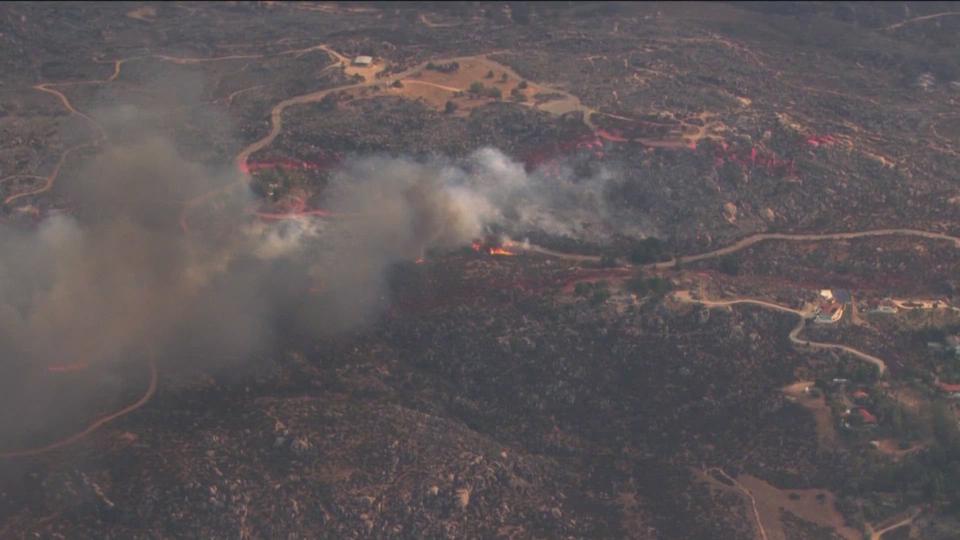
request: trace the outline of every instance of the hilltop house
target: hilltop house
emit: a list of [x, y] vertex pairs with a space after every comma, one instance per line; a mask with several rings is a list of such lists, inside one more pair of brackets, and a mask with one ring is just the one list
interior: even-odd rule
[[[845, 412], [844, 417], [843, 426], [849, 429], [857, 425], [865, 427], [875, 427], [879, 422], [877, 417], [864, 407], [858, 407], [854, 409], [849, 409]], [[856, 421], [851, 424], [850, 419], [855, 417]]]
[[842, 318], [844, 309], [842, 305], [835, 302], [823, 302], [818, 306], [814, 322], [824, 324], [830, 324], [838, 322]]
[[370, 56], [357, 56], [353, 61], [353, 66], [365, 67], [370, 66], [373, 62], [373, 58]]
[[815, 323], [830, 324], [838, 322], [842, 317], [844, 312], [845, 306], [851, 299], [849, 292], [845, 290], [835, 290], [825, 289], [820, 291], [820, 302], [815, 312]]

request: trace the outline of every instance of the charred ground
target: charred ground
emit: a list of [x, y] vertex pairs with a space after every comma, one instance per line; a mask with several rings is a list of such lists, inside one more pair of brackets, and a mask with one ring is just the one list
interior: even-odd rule
[[[128, 137], [121, 111], [133, 107], [159, 126], [189, 161], [249, 172], [263, 220], [320, 207], [342, 163], [371, 154], [458, 163], [491, 146], [545, 179], [616, 177], [600, 192], [611, 218], [575, 237], [516, 223], [498, 231], [583, 260], [502, 246], [516, 256], [495, 256], [469, 248], [414, 254], [390, 270], [385, 311], [363, 327], [321, 337], [283, 312], [275, 323], [279, 347], [255, 358], [198, 361], [180, 357], [161, 363], [157, 392], [147, 404], [67, 448], [0, 463], [0, 536], [137, 537], [197, 535], [207, 537], [622, 537], [645, 538], [863, 537], [901, 521], [930, 538], [954, 536], [958, 494], [948, 470], [960, 454], [955, 418], [937, 384], [960, 382], [948, 338], [960, 333], [954, 311], [846, 316], [835, 326], [808, 325], [802, 339], [845, 344], [887, 360], [884, 380], [851, 356], [791, 343], [796, 316], [749, 305], [717, 309], [678, 300], [667, 288], [701, 291], [701, 299], [755, 298], [798, 309], [824, 288], [851, 289], [856, 297], [957, 300], [956, 250], [942, 240], [908, 237], [758, 244], [721, 258], [651, 268], [636, 266], [716, 249], [759, 232], [818, 233], [904, 228], [958, 235], [960, 148], [958, 18], [950, 4], [511, 4], [423, 4], [13, 4], [0, 8], [0, 134], [0, 218], [24, 229], [58, 211], [82, 213], [67, 187], [108, 142]], [[106, 390], [38, 428], [3, 436], [3, 450], [48, 444], [139, 397], [149, 378], [142, 361], [118, 368], [34, 374], [68, 387], [93, 377]], [[216, 224], [216, 197], [170, 204], [186, 231]], [[877, 428], [843, 428], [858, 405], [878, 415]], [[800, 383], [823, 394], [798, 400], [783, 388]], [[346, 64], [359, 54], [376, 58], [370, 73]], [[325, 298], [319, 286], [303, 296], [305, 304]], [[754, 495], [784, 506], [757, 506]], [[32, 369], [12, 361], [10, 374]]]

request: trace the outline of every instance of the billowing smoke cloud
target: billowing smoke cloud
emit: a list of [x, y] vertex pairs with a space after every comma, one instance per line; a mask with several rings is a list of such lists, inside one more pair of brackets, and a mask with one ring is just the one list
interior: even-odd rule
[[[617, 176], [607, 171], [578, 180], [569, 168], [532, 174], [497, 150], [482, 149], [460, 164], [439, 159], [424, 163], [405, 158], [361, 157], [348, 161], [335, 175], [323, 195], [324, 205], [336, 219], [309, 218], [267, 223], [253, 220], [250, 211], [256, 202], [246, 188], [246, 180], [231, 169], [212, 169], [183, 157], [171, 140], [152, 131], [125, 128], [123, 137], [108, 145], [60, 189], [76, 211], [51, 217], [31, 231], [0, 224], [0, 357], [4, 358], [6, 407], [10, 411], [24, 401], [43, 401], [28, 381], [47, 366], [65, 364], [93, 365], [142, 359], [146, 353], [169, 362], [188, 354], [191, 359], [251, 358], [275, 349], [278, 320], [300, 324], [301, 331], [319, 334], [341, 331], [372, 320], [389, 301], [385, 280], [388, 268], [398, 261], [417, 259], [428, 251], [461, 247], [497, 228], [520, 234], [527, 230], [583, 238], [621, 227], [607, 199]], [[183, 205], [209, 192], [217, 204], [196, 204], [189, 235], [180, 228]], [[112, 115], [118, 123], [138, 115], [126, 109]], [[319, 285], [320, 294], [304, 294]]]

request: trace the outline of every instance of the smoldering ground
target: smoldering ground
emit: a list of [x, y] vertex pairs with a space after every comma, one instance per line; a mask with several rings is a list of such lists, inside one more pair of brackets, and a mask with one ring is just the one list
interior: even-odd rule
[[[139, 127], [137, 109], [127, 108], [100, 115], [112, 122], [107, 131], [124, 134], [113, 138], [57, 192], [72, 202], [74, 213], [50, 217], [31, 230], [0, 226], [0, 358], [4, 359], [3, 410], [30, 412], [15, 415], [14, 423], [43, 422], [64, 407], [62, 396], [47, 384], [46, 366], [69, 364], [94, 366], [143, 361], [147, 354], [164, 366], [189, 358], [189, 364], [218, 370], [277, 351], [280, 321], [303, 334], [321, 336], [371, 322], [390, 301], [385, 278], [390, 266], [400, 261], [416, 259], [429, 250], [457, 248], [487, 234], [494, 225], [505, 230], [541, 230], [560, 235], [581, 236], [621, 226], [605, 195], [618, 176], [608, 171], [580, 180], [565, 168], [559, 175], [527, 174], [521, 166], [493, 148], [479, 151], [462, 162], [369, 156], [351, 158], [333, 176], [321, 199], [335, 219], [301, 217], [274, 223], [255, 222], [249, 210], [257, 203], [246, 187], [247, 181], [231, 168], [204, 166], [184, 157], [173, 140], [154, 129]], [[181, 209], [206, 193], [218, 204], [198, 204], [194, 212], [216, 214], [209, 227], [192, 227], [187, 235], [180, 227]], [[321, 283], [319, 295], [304, 294], [315, 282]]]

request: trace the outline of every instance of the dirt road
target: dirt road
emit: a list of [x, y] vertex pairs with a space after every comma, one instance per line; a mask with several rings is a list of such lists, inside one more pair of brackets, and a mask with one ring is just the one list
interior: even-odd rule
[[855, 356], [862, 360], [874, 365], [878, 368], [881, 378], [885, 373], [887, 368], [885, 361], [877, 357], [842, 344], [818, 342], [805, 340], [798, 337], [805, 327], [806, 319], [814, 314], [809, 310], [800, 310], [757, 299], [744, 298], [716, 301], [704, 299], [695, 300], [690, 296], [689, 291], [679, 291], [674, 294], [674, 298], [682, 302], [699, 304], [708, 307], [726, 307], [741, 304], [748, 304], [757, 305], [765, 308], [792, 314], [799, 318], [799, 322], [791, 331], [788, 336], [794, 344], [817, 349], [831, 349], [846, 352]]
[[869, 536], [869, 540], [881, 540], [883, 535], [888, 532], [903, 526], [911, 524], [922, 512], [922, 509], [918, 508], [911, 511], [909, 515], [895, 522], [880, 529], [875, 530], [872, 525], [867, 524], [867, 529]]
[[[912, 236], [953, 242], [954, 246], [960, 248], [960, 237], [952, 236], [945, 233], [932, 232], [913, 229], [877, 229], [855, 232], [814, 234], [808, 233], [791, 234], [787, 233], [760, 233], [746, 237], [728, 246], [700, 254], [679, 257], [681, 264], [694, 262], [719, 257], [739, 251], [764, 241], [775, 240], [798, 242], [809, 241], [844, 240], [884, 236]], [[669, 261], [644, 265], [650, 267], [664, 269], [676, 265], [676, 258]]]
[[762, 522], [758, 509], [756, 500], [752, 492], [741, 484], [735, 479], [731, 477], [720, 468], [712, 468], [704, 472], [708, 474], [713, 472], [724, 477], [739, 491], [749, 499], [752, 509], [759, 537], [763, 540], [768, 540], [767, 534]]
[[31, 448], [0, 453], [0, 459], [4, 459], [34, 456], [42, 454], [74, 444], [107, 424], [144, 406], [155, 394], [157, 387], [158, 374], [155, 362], [151, 359], [149, 363], [149, 369], [150, 379], [145, 393], [135, 402], [115, 412], [99, 418], [82, 431], [43, 447]]

